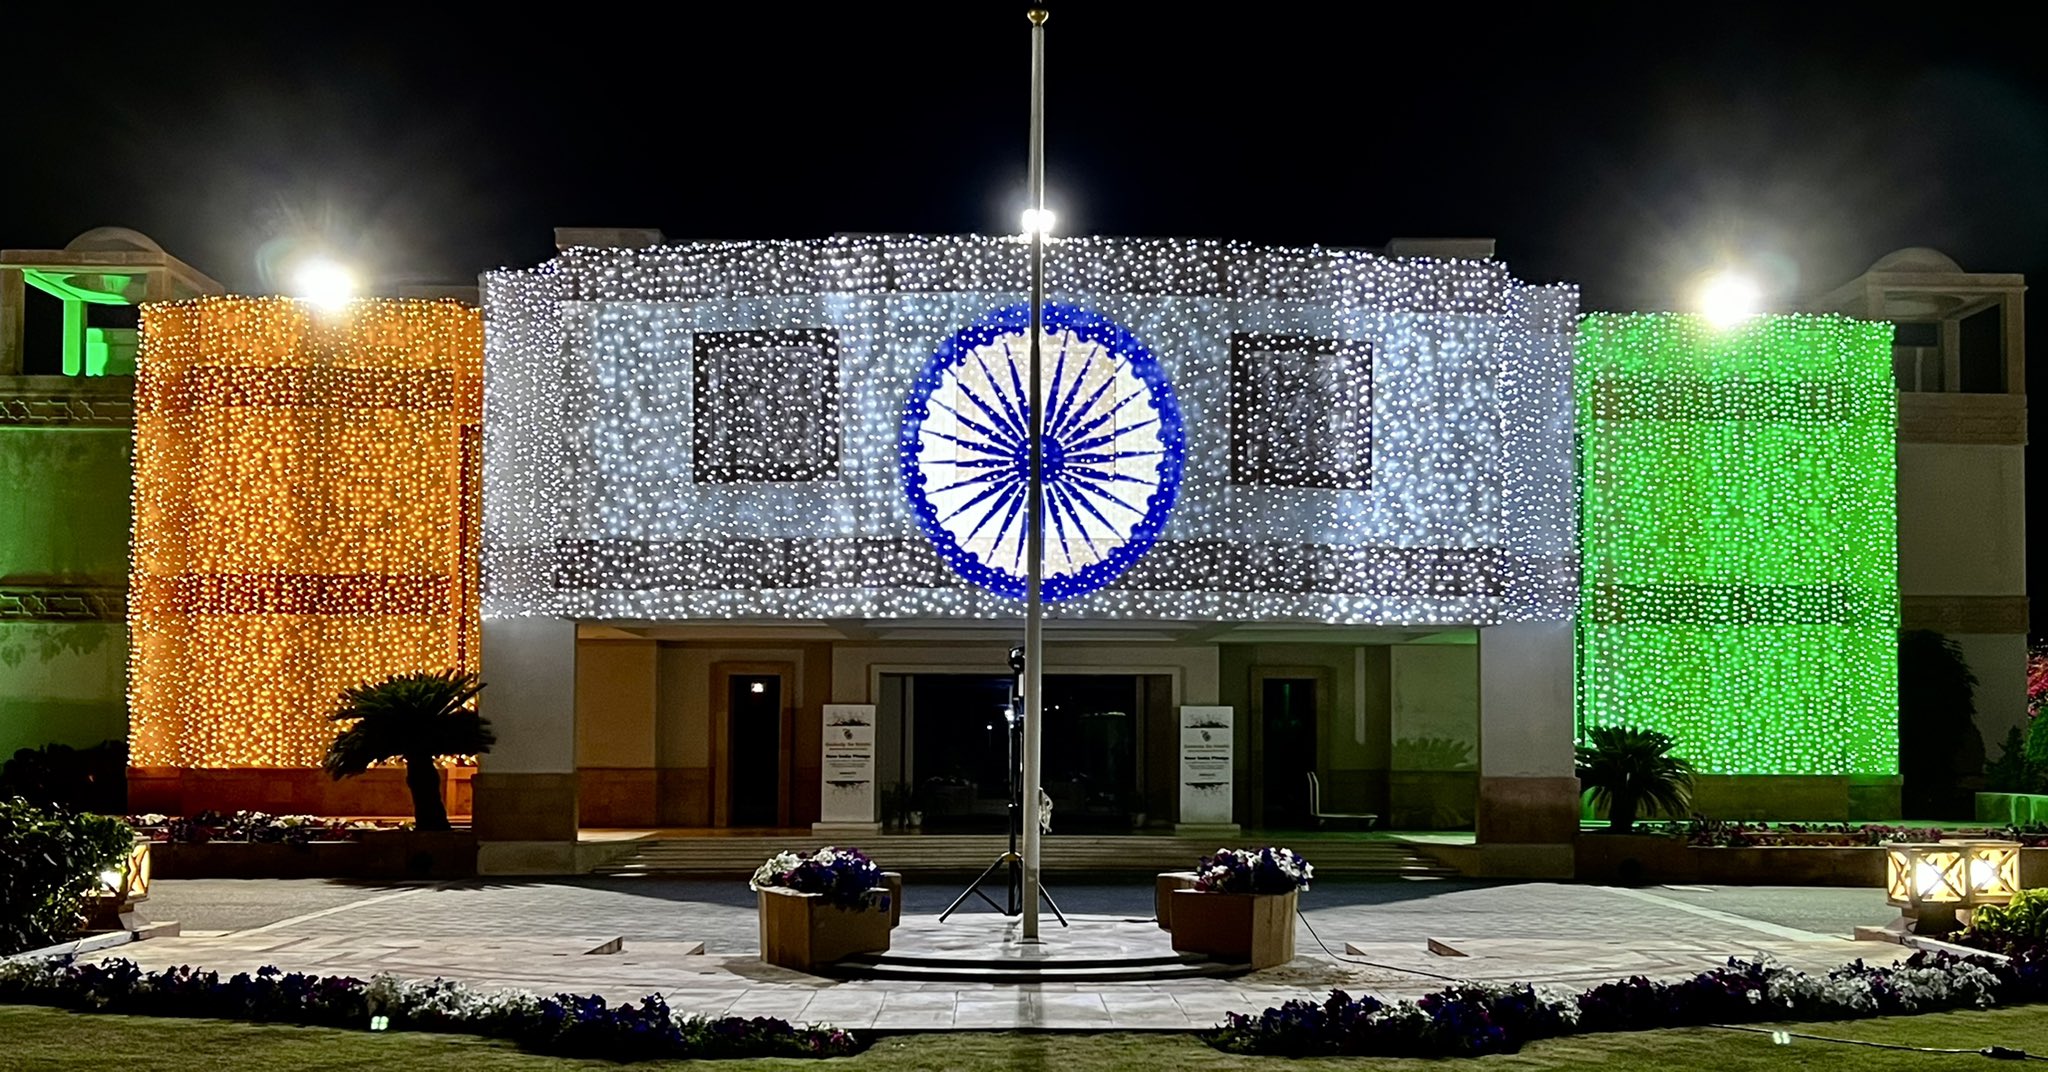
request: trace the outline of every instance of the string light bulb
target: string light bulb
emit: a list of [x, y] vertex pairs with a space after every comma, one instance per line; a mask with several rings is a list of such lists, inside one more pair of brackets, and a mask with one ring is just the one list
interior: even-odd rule
[[1728, 330], [1689, 314], [1590, 314], [1580, 324], [1577, 366], [1578, 427], [1583, 449], [1582, 593], [1578, 639], [1580, 729], [1621, 725], [1665, 731], [1698, 769], [1716, 774], [1889, 775], [1897, 774], [1896, 394], [1890, 377], [1891, 327], [1834, 316], [1771, 315]]
[[[1027, 300], [1027, 251], [1014, 238], [867, 236], [798, 242], [697, 243], [641, 249], [575, 248], [534, 269], [486, 273], [484, 616], [700, 621], [858, 618], [1005, 619], [1020, 614], [1019, 600], [965, 575], [938, 550], [905, 484], [905, 403], [949, 339]], [[1120, 327], [1155, 359], [1185, 424], [1177, 495], [1148, 548], [1107, 583], [1052, 604], [1054, 618], [1470, 626], [1570, 618], [1578, 596], [1571, 374], [1575, 289], [1524, 285], [1495, 260], [1392, 258], [1360, 251], [1265, 247], [1231, 241], [1066, 238], [1048, 250], [1049, 301]], [[1233, 360], [1254, 371], [1304, 364], [1283, 387], [1234, 388]], [[1106, 360], [1088, 390], [1121, 374]], [[1166, 483], [1141, 467], [1128, 474], [1153, 487]]]
[[476, 669], [482, 322], [479, 310], [452, 302], [359, 300], [337, 315], [314, 315], [307, 304], [288, 298], [211, 298], [143, 305], [135, 401], [134, 511], [129, 604], [131, 762], [140, 767], [317, 766], [337, 730], [328, 719], [343, 688], [404, 671]]

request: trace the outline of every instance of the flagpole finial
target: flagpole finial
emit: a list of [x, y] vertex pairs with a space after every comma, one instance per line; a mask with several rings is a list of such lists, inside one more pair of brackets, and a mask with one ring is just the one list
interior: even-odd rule
[[1033, 8], [1027, 13], [1027, 17], [1034, 26], [1043, 26], [1047, 20], [1049, 13], [1045, 8]]

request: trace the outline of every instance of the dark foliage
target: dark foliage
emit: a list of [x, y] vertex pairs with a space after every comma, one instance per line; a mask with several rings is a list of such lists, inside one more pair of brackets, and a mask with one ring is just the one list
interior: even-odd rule
[[[1527, 986], [1453, 986], [1406, 1004], [1391, 1005], [1369, 996], [1354, 999], [1337, 990], [1325, 1002], [1291, 1001], [1257, 1015], [1233, 1013], [1201, 1038], [1228, 1052], [1281, 1056], [1379, 1056], [1454, 1057], [1512, 1053], [1534, 1040], [1570, 1035], [1719, 1024], [1851, 1019], [1974, 1006], [1983, 997], [2007, 1005], [2048, 1000], [2048, 947], [2038, 943], [2008, 961], [1918, 952], [1899, 965], [1870, 966], [1858, 961], [1831, 971], [1823, 978], [1785, 987], [1770, 964], [1737, 959], [1688, 979], [1666, 982], [1637, 977], [1597, 986], [1573, 996], [1545, 998]], [[1928, 986], [1928, 974], [1958, 976], [1979, 970], [1991, 976], [1988, 995], [1971, 985]]]
[[324, 756], [323, 765], [335, 780], [362, 774], [375, 763], [401, 759], [407, 767], [407, 783], [414, 802], [416, 828], [423, 830], [448, 830], [449, 825], [434, 763], [436, 757], [473, 755], [488, 752], [496, 740], [487, 723], [471, 705], [484, 686], [473, 674], [449, 671], [398, 675], [344, 690], [341, 708], [329, 719], [354, 723], [342, 731]]
[[[2007, 736], [2001, 744], [1999, 756], [1985, 766], [1985, 789], [1990, 793], [2041, 793], [2048, 790], [2048, 769], [2033, 755], [2031, 726], [2040, 722], [2037, 718], [2026, 731], [2017, 726], [2009, 728]], [[2038, 736], [2048, 745], [2048, 730]]]
[[1898, 664], [1900, 773], [1902, 777], [1902, 806], [1907, 815], [1918, 818], [1969, 818], [1974, 816], [1973, 792], [1985, 767], [1985, 746], [1975, 722], [1974, 692], [1978, 683], [1954, 640], [1931, 630], [1907, 630], [1900, 633]]
[[126, 811], [127, 742], [120, 740], [109, 740], [82, 750], [59, 744], [20, 750], [0, 768], [0, 797], [19, 797], [41, 806], [59, 807], [73, 811], [118, 815]]
[[97, 889], [101, 872], [118, 865], [135, 841], [125, 821], [115, 818], [43, 808], [18, 798], [0, 799], [0, 955], [46, 946], [73, 937], [85, 920], [80, 911], [86, 897]]
[[718, 1058], [851, 1056], [864, 1046], [849, 1033], [826, 1027], [797, 1027], [777, 1019], [674, 1017], [659, 995], [612, 1007], [602, 997], [561, 994], [536, 1001], [471, 1003], [451, 999], [450, 984], [428, 984], [410, 1001], [382, 1001], [368, 982], [350, 977], [286, 973], [272, 966], [223, 978], [218, 973], [182, 967], [144, 974], [132, 961], [114, 960], [101, 963], [65, 963], [0, 968], [0, 1002], [50, 1006], [78, 1011], [174, 1017], [202, 1017], [355, 1029], [409, 1030], [480, 1035], [513, 1040], [531, 1051], [560, 1056], [624, 1061]]
[[1588, 743], [1576, 749], [1576, 771], [1583, 790], [1591, 790], [1594, 805], [1606, 807], [1612, 832], [1629, 833], [1638, 815], [1646, 811], [1682, 816], [1688, 808], [1694, 769], [1687, 761], [1669, 754], [1674, 742], [1661, 732], [1623, 727], [1592, 727], [1587, 734]]

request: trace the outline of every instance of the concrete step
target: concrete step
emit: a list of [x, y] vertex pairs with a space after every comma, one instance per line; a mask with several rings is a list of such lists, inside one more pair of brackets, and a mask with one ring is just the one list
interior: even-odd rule
[[[600, 875], [739, 875], [751, 873], [764, 859], [783, 849], [806, 847], [823, 839], [771, 835], [759, 836], [650, 839], [634, 843], [632, 851], [598, 869]], [[1047, 837], [1043, 851], [1044, 870], [1054, 873], [1151, 873], [1192, 868], [1200, 857], [1215, 850], [1215, 840], [1139, 835]], [[887, 868], [908, 873], [978, 872], [1005, 851], [1008, 839], [995, 835], [895, 835], [849, 839]], [[1457, 873], [1399, 842], [1310, 837], [1286, 839], [1288, 846], [1308, 858], [1322, 875], [1394, 875], [1420, 877], [1449, 876]]]
[[820, 968], [821, 974], [848, 979], [881, 979], [1009, 985], [1073, 982], [1167, 981], [1181, 979], [1230, 977], [1251, 971], [1248, 964], [1219, 961], [1193, 955], [1132, 956], [1117, 958], [1048, 959], [1030, 962], [1006, 957], [979, 958], [912, 956], [884, 953], [857, 955]]

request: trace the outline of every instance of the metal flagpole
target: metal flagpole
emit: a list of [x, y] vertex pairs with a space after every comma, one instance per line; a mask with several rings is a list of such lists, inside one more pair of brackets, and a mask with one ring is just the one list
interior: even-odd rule
[[1045, 9], [1035, 8], [1027, 13], [1032, 29], [1029, 159], [1030, 202], [1034, 211], [1030, 230], [1031, 313], [1029, 343], [1028, 402], [1030, 421], [1028, 492], [1026, 508], [1027, 558], [1027, 594], [1024, 683], [1026, 693], [1023, 732], [1023, 839], [1022, 940], [1039, 942], [1041, 836], [1039, 801], [1041, 779], [1043, 612], [1042, 598], [1043, 534], [1041, 335], [1043, 322], [1045, 221], [1043, 150], [1043, 74]]

